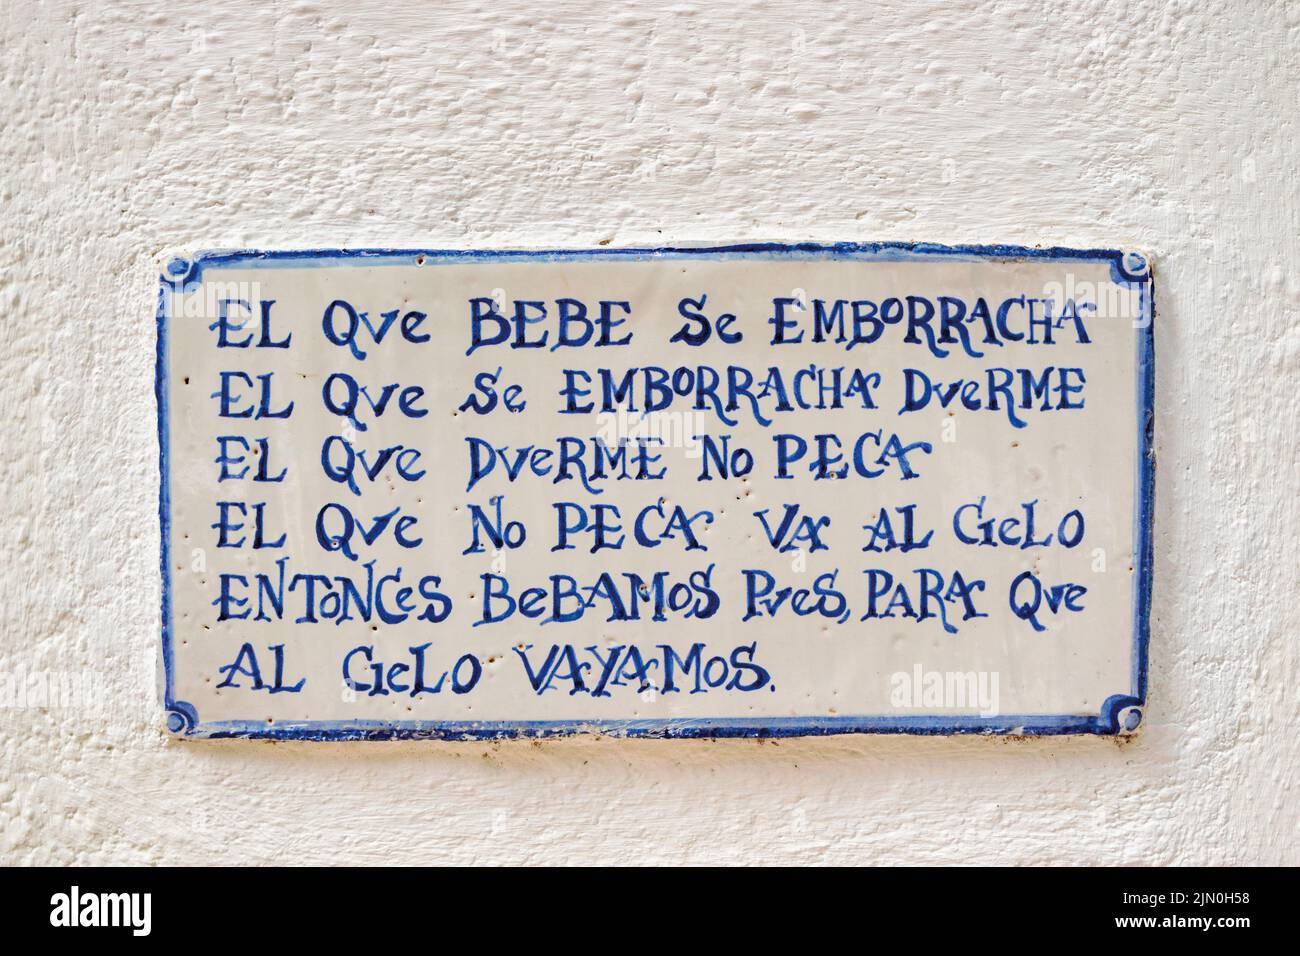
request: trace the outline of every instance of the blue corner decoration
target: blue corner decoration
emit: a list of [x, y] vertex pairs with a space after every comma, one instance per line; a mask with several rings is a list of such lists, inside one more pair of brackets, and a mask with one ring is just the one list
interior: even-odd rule
[[[1154, 280], [1148, 259], [1140, 253], [1110, 249], [1032, 248], [1013, 245], [943, 245], [924, 243], [791, 243], [757, 242], [710, 246], [658, 246], [572, 250], [335, 249], [210, 251], [168, 261], [161, 276], [158, 300], [155, 379], [159, 449], [160, 570], [162, 579], [161, 616], [165, 725], [172, 734], [188, 738], [248, 738], [328, 741], [403, 739], [483, 740], [510, 737], [544, 737], [587, 733], [666, 738], [762, 738], [860, 733], [931, 735], [1127, 735], [1137, 730], [1143, 722], [1148, 690], [1148, 647], [1153, 555], [1154, 455]], [[175, 629], [172, 617], [170, 469], [168, 418], [168, 328], [172, 294], [199, 288], [205, 269], [405, 265], [448, 262], [685, 259], [695, 258], [895, 261], [1017, 259], [1109, 263], [1113, 282], [1137, 286], [1141, 311], [1137, 322], [1137, 419], [1134, 424], [1138, 449], [1137, 506], [1134, 534], [1136, 565], [1130, 689], [1107, 698], [1098, 714], [1021, 714], [990, 717], [875, 715], [646, 720], [538, 721], [419, 721], [326, 720], [293, 722], [203, 721], [192, 704], [176, 698], [173, 653]]]

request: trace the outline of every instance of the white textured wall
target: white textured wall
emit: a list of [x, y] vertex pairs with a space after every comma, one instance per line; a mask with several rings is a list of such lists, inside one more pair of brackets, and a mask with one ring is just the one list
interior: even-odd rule
[[[0, 862], [34, 862], [937, 862], [1300, 863], [1297, 835], [1297, 387], [1300, 383], [1300, 221], [1297, 217], [1298, 3], [1205, 2], [673, 3], [174, 0], [170, 3], [7, 0], [0, 8], [0, 299], [3, 528], [0, 671], [80, 674], [98, 668], [104, 693], [87, 714], [55, 706], [0, 710]], [[843, 738], [775, 743], [589, 740], [512, 744], [257, 745], [171, 742], [163, 736], [155, 686], [159, 586], [153, 381], [155, 258], [165, 246], [594, 245], [754, 237], [1133, 246], [1151, 251], [1158, 267], [1158, 497], [1150, 710], [1138, 741]]]

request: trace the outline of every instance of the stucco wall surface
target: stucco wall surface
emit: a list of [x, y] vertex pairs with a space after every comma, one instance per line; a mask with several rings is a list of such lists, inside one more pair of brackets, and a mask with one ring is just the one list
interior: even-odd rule
[[[1300, 4], [1260, 2], [641, 3], [175, 0], [171, 3], [10, 0], [0, 7], [0, 384], [7, 439], [0, 448], [5, 523], [0, 598], [0, 672], [95, 677], [94, 700], [0, 707], [0, 861], [11, 863], [505, 862], [1300, 863], [1296, 776], [1300, 283], [1296, 124]], [[1150, 708], [1135, 741], [870, 738], [708, 742], [588, 739], [496, 744], [270, 744], [175, 742], [164, 735], [156, 688], [159, 597], [153, 316], [159, 256], [174, 247], [509, 246], [796, 238], [1113, 246], [1148, 250], [1157, 270], [1157, 499]]]

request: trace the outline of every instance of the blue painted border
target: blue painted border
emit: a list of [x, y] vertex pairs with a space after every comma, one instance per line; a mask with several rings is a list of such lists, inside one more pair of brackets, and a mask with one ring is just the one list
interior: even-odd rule
[[[816, 736], [849, 733], [940, 735], [1115, 735], [1135, 731], [1142, 721], [1147, 700], [1149, 623], [1152, 582], [1154, 497], [1154, 283], [1149, 264], [1141, 254], [1110, 249], [1032, 248], [1010, 245], [941, 245], [925, 243], [784, 243], [763, 242], [709, 246], [661, 246], [576, 250], [333, 249], [212, 251], [170, 260], [159, 282], [155, 382], [159, 443], [159, 491], [163, 700], [170, 732], [187, 737], [329, 740], [436, 739], [487, 739], [599, 733], [638, 737], [685, 738]], [[172, 292], [197, 288], [206, 268], [297, 268], [342, 265], [407, 267], [441, 263], [495, 261], [550, 261], [686, 259], [692, 258], [893, 261], [923, 261], [933, 259], [991, 259], [1110, 262], [1113, 282], [1138, 284], [1141, 313], [1137, 326], [1137, 449], [1134, 600], [1131, 688], [1108, 698], [1099, 714], [1035, 714], [992, 717], [867, 715], [860, 716], [568, 721], [301, 721], [270, 725], [261, 721], [202, 722], [192, 704], [175, 699], [170, 557], [170, 460], [168, 434], [168, 322]]]

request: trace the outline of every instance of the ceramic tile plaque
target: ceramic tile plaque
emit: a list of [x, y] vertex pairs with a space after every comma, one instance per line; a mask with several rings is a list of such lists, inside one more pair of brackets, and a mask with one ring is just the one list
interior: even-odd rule
[[1145, 701], [1152, 477], [1152, 277], [1143, 256], [1119, 251], [904, 245], [758, 245], [570, 251], [239, 251], [177, 256], [164, 267], [159, 300], [157, 378], [161, 464], [163, 694], [169, 730], [182, 736], [341, 739], [489, 737], [583, 732], [667, 736], [769, 736], [850, 732], [1122, 734], [1138, 729]]

